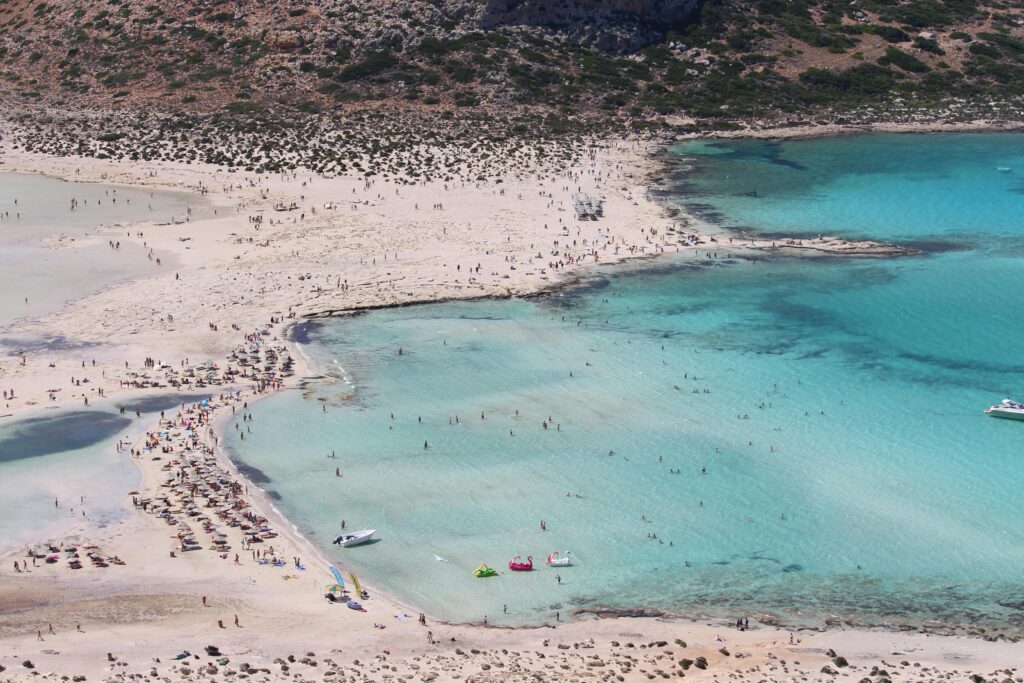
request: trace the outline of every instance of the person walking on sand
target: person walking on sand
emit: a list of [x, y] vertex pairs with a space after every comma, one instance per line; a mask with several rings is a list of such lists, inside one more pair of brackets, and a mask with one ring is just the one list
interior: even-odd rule
[[427, 635], [427, 640], [428, 644], [433, 644], [433, 636], [432, 631], [428, 630]]

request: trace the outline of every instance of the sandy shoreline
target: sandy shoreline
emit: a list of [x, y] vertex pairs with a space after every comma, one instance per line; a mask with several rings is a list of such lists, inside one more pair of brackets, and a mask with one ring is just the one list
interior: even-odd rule
[[805, 139], [846, 136], [866, 134], [919, 134], [1019, 132], [1024, 129], [1024, 121], [1003, 121], [981, 120], [970, 122], [950, 122], [891, 123], [880, 122], [857, 124], [853, 123], [799, 124], [791, 126], [780, 126], [776, 123], [758, 122], [745, 128], [733, 131], [712, 131], [683, 134], [677, 137], [678, 140], [711, 138], [732, 139]]
[[[71, 180], [179, 190], [206, 188], [205, 198], [220, 214], [204, 220], [170, 225], [140, 223], [120, 238], [174, 259], [154, 269], [154, 276], [82, 298], [44, 318], [22, 320], [4, 335], [31, 350], [35, 341], [60, 336], [104, 341], [95, 352], [105, 396], [117, 396], [120, 380], [130, 381], [123, 360], [148, 356], [167, 359], [157, 352], [166, 347], [177, 361], [185, 357], [219, 358], [233, 341], [225, 333], [257, 327], [269, 315], [311, 316], [444, 300], [531, 295], [577, 281], [581, 269], [692, 248], [801, 249], [832, 253], [893, 255], [906, 252], [900, 247], [827, 238], [776, 240], [737, 237], [726, 244], [699, 232], [700, 226], [684, 216], [667, 216], [664, 206], [647, 196], [645, 181], [658, 165], [649, 153], [661, 145], [620, 141], [602, 148], [600, 159], [584, 156], [560, 179], [545, 167], [500, 184], [450, 185], [439, 180], [410, 187], [403, 182], [374, 181], [372, 186], [359, 177], [316, 178], [305, 173], [242, 177], [213, 167], [150, 162], [129, 167], [106, 161], [57, 158], [7, 152], [2, 170], [40, 173]], [[29, 364], [1, 363], [0, 375], [19, 398], [5, 405], [6, 413], [48, 402], [47, 389], [60, 386], [64, 374], [39, 364], [59, 360], [44, 353], [29, 355]], [[606, 220], [575, 221], [571, 198], [578, 193], [606, 197]], [[98, 241], [119, 233], [120, 225], [96, 230]], [[459, 203], [428, 210], [437, 198], [446, 198]], [[298, 205], [294, 211], [275, 211], [275, 205]], [[216, 327], [212, 334], [201, 330], [203, 322]], [[249, 216], [265, 219], [260, 225], [245, 221]]]
[[[346, 571], [342, 559], [331, 561], [317, 545], [303, 535], [296, 525], [291, 522], [277, 507], [263, 488], [254, 482], [241, 471], [226, 449], [220, 444], [220, 440], [225, 431], [232, 416], [222, 411], [211, 424], [210, 429], [216, 440], [211, 446], [219, 463], [237, 479], [245, 484], [247, 495], [251, 498], [255, 508], [268, 518], [277, 532], [282, 535], [301, 557], [313, 558], [307, 565], [319, 571], [322, 583], [330, 583], [329, 567], [334, 566]], [[405, 604], [394, 596], [373, 586], [372, 578], [364, 584], [372, 588], [374, 596], [385, 601], [392, 608], [411, 614], [417, 611], [414, 607]], [[309, 376], [301, 370], [310, 370], [310, 366], [301, 360], [297, 365], [298, 371], [293, 382], [289, 382], [280, 391], [297, 389], [296, 384]], [[252, 405], [257, 401], [270, 396], [272, 392], [247, 396], [248, 403]], [[298, 345], [290, 342], [288, 348], [294, 352]], [[284, 328], [282, 337], [287, 338], [288, 328]], [[301, 359], [302, 353], [292, 355], [298, 355]]]
[[[97, 343], [89, 387], [68, 386], [67, 374], [80, 371], [81, 353], [44, 350], [0, 359], [0, 384], [17, 392], [3, 411], [14, 416], [50, 402], [48, 388], [67, 388], [56, 403], [81, 405], [101, 387], [110, 400], [130, 402], [138, 390], [122, 386], [123, 381], [167, 382], [160, 372], [141, 367], [143, 358], [155, 358], [175, 369], [221, 363], [245, 334], [262, 334], [303, 358], [289, 332], [296, 323], [324, 316], [437, 300], [534, 295], [579, 281], [589, 267], [688, 249], [814, 249], [824, 253], [873, 254], [883, 245], [828, 240], [778, 245], [755, 239], [732, 244], [710, 242], [684, 217], [672, 217], [646, 193], [645, 179], [657, 169], [649, 145], [632, 141], [605, 144], [566, 169], [533, 169], [500, 183], [401, 183], [350, 177], [323, 179], [304, 172], [276, 175], [233, 174], [210, 167], [148, 162], [129, 167], [99, 160], [48, 158], [6, 152], [0, 171], [36, 172], [77, 180], [171, 189], [204, 187], [219, 216], [186, 224], [132, 226], [145, 232], [146, 246], [178, 258], [177, 268], [155, 268], [153, 276], [85, 297], [55, 314], [21, 322], [8, 332], [29, 339], [60, 335]], [[327, 657], [336, 661], [334, 680], [379, 680], [385, 676], [432, 680], [551, 680], [614, 676], [628, 681], [684, 675], [705, 679], [727, 673], [748, 680], [829, 679], [828, 666], [845, 677], [864, 678], [873, 666], [892, 671], [982, 673], [1009, 670], [1024, 658], [1024, 647], [1007, 641], [875, 631], [807, 631], [790, 643], [790, 632], [751, 622], [751, 630], [739, 631], [720, 621], [649, 617], [625, 620], [584, 618], [554, 628], [513, 629], [434, 623], [418, 626], [413, 609], [372, 587], [369, 615], [329, 605], [320, 596], [329, 560], [281, 515], [268, 497], [240, 473], [220, 446], [211, 444], [219, 462], [249, 489], [247, 495], [278, 531], [283, 556], [303, 556], [309, 569], [295, 581], [246, 560], [237, 566], [204, 550], [169, 559], [173, 543], [155, 519], [130, 509], [129, 519], [111, 529], [79, 531], [128, 562], [126, 566], [72, 573], [60, 565], [18, 574], [10, 570], [17, 553], [3, 556], [0, 572], [0, 680], [30, 678], [38, 671], [119, 680], [154, 670], [169, 680], [238, 676], [242, 662], [270, 673], [245, 674], [262, 679], [323, 678]], [[575, 193], [605, 196], [605, 217], [598, 221], [575, 221], [571, 201]], [[160, 467], [137, 459], [144, 487], [159, 487]], [[286, 385], [292, 389], [314, 370], [300, 362]], [[301, 660], [308, 651], [317, 664], [274, 663], [292, 653]], [[223, 408], [210, 428], [229, 429], [230, 413]], [[217, 645], [229, 663], [202, 654], [204, 645]], [[216, 626], [234, 613], [240, 616], [240, 628]], [[168, 660], [185, 649], [201, 659]], [[241, 385], [204, 386], [213, 395]], [[295, 211], [275, 211], [274, 205], [295, 202]], [[164, 387], [160, 392], [195, 391], [196, 387]]]

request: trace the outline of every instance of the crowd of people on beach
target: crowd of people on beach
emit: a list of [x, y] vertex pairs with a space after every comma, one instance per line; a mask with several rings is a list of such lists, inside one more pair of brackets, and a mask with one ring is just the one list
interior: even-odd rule
[[[248, 498], [248, 488], [216, 456], [217, 437], [211, 424], [217, 411], [229, 410], [234, 416], [240, 407], [244, 418], [248, 404], [242, 391], [236, 389], [207, 400], [182, 405], [175, 415], [167, 416], [163, 411], [157, 429], [147, 433], [141, 444], [130, 449], [132, 457], [159, 462], [163, 480], [132, 499], [135, 507], [159, 517], [175, 530], [176, 547], [170, 551], [171, 556], [204, 548], [195, 535], [197, 526], [206, 534], [207, 546], [227, 561], [233, 553], [233, 563], [240, 564], [240, 555], [231, 551], [235, 548], [252, 553], [252, 558], [260, 564], [289, 565], [268, 542], [278, 536], [267, 518], [255, 510]], [[231, 354], [229, 361], [239, 366], [239, 370], [226, 369], [224, 380], [234, 382], [240, 378], [248, 379], [253, 395], [281, 386], [284, 379], [292, 374], [292, 359], [280, 343], [267, 343], [267, 335], [257, 332], [244, 335], [245, 343]], [[291, 561], [297, 569], [303, 568], [297, 557]], [[268, 548], [254, 549], [254, 545], [268, 543]]]
[[100, 546], [91, 542], [57, 541], [51, 541], [46, 543], [31, 546], [26, 551], [26, 559], [21, 560], [20, 565], [18, 560], [14, 560], [14, 573], [27, 573], [31, 571], [29, 567], [29, 558], [33, 568], [39, 567], [39, 561], [43, 561], [43, 566], [51, 565], [57, 566], [63, 558], [69, 569], [78, 570], [84, 567], [81, 556], [85, 555], [92, 567], [106, 568], [112, 565], [118, 565], [122, 566], [126, 564], [118, 555], [106, 555]]

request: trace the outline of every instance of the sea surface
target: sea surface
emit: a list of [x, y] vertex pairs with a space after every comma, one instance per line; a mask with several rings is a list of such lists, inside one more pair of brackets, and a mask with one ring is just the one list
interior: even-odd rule
[[[98, 240], [86, 240], [102, 225], [184, 221], [192, 208], [192, 217], [197, 219], [209, 214], [209, 204], [195, 193], [135, 189], [83, 182], [69, 182], [33, 174], [0, 173], [0, 329], [23, 317], [42, 315], [58, 309], [68, 302], [98, 291], [109, 285], [153, 273], [154, 266], [147, 256], [147, 250], [135, 239], [127, 239], [127, 232], [105, 234]], [[120, 250], [111, 249], [106, 241], [123, 239]], [[72, 211], [72, 199], [78, 200]]]
[[[682, 614], [769, 615], [788, 623], [922, 624], [931, 620], [1021, 630], [1024, 601], [1024, 424], [988, 417], [982, 409], [1006, 396], [1024, 396], [1024, 136], [879, 136], [783, 142], [698, 142], [675, 147], [667, 198], [723, 228], [789, 235], [840, 234], [924, 245], [922, 255], [891, 259], [791, 258], [716, 247], [643, 265], [600, 268], [586, 286], [536, 299], [422, 305], [309, 324], [297, 331], [325, 378], [254, 404], [253, 421], [227, 431], [232, 456], [255, 469], [287, 517], [341, 565], [438, 618], [513, 623], [549, 622], [579, 608], [654, 608]], [[348, 529], [376, 528], [379, 543], [345, 550], [330, 545], [343, 519]], [[516, 555], [533, 557], [537, 571], [512, 574], [505, 566]], [[572, 550], [574, 567], [545, 568], [545, 556]], [[476, 579], [471, 572], [482, 562], [505, 572], [495, 578]]]
[[677, 174], [675, 188], [669, 188], [686, 206], [697, 207], [703, 202], [722, 216], [724, 224], [736, 228], [748, 227], [763, 233], [827, 234], [882, 239], [924, 239], [968, 236], [989, 237], [1020, 233], [1015, 216], [1024, 201], [1024, 138], [1018, 134], [962, 134], [954, 135], [870, 135], [816, 140], [774, 141], [699, 141], [674, 147], [673, 160], [696, 171]]

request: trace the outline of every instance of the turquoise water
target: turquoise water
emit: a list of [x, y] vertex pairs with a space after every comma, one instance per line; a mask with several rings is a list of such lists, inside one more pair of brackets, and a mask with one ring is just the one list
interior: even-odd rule
[[767, 233], [814, 235], [819, 233], [911, 241], [987, 242], [993, 236], [1013, 235], [1018, 245], [1022, 235], [1020, 213], [1024, 205], [1024, 137], [1014, 134], [920, 136], [884, 135], [784, 142], [744, 141], [702, 141], [677, 146], [675, 158], [684, 161], [697, 172], [678, 173], [670, 193], [681, 202], [733, 228], [748, 228]]
[[[677, 152], [701, 171], [674, 191], [678, 202], [715, 206], [721, 224], [799, 233], [812, 218], [824, 231], [963, 246], [893, 260], [688, 255], [668, 257], [645, 267], [601, 268], [587, 286], [540, 299], [439, 304], [388, 310], [306, 326], [307, 351], [329, 379], [257, 402], [243, 442], [231, 428], [226, 441], [236, 457], [258, 469], [286, 515], [339, 562], [439, 618], [533, 624], [582, 606], [653, 607], [688, 614], [772, 614], [791, 622], [814, 622], [834, 615], [862, 623], [920, 623], [931, 619], [1020, 630], [1024, 602], [1023, 424], [989, 418], [981, 410], [1006, 395], [1024, 395], [1024, 301], [1017, 177], [995, 166], [1024, 167], [1024, 137], [1006, 136], [877, 138], [690, 146]], [[380, 543], [342, 551], [329, 544], [343, 518], [350, 528], [377, 528]], [[532, 555], [540, 570], [477, 580], [470, 573], [481, 561], [502, 569], [514, 555]], [[553, 550], [573, 550], [578, 564], [556, 571], [540, 565]], [[736, 179], [765, 177], [756, 197], [739, 197], [730, 189]], [[858, 205], [857, 218], [828, 227]]]

